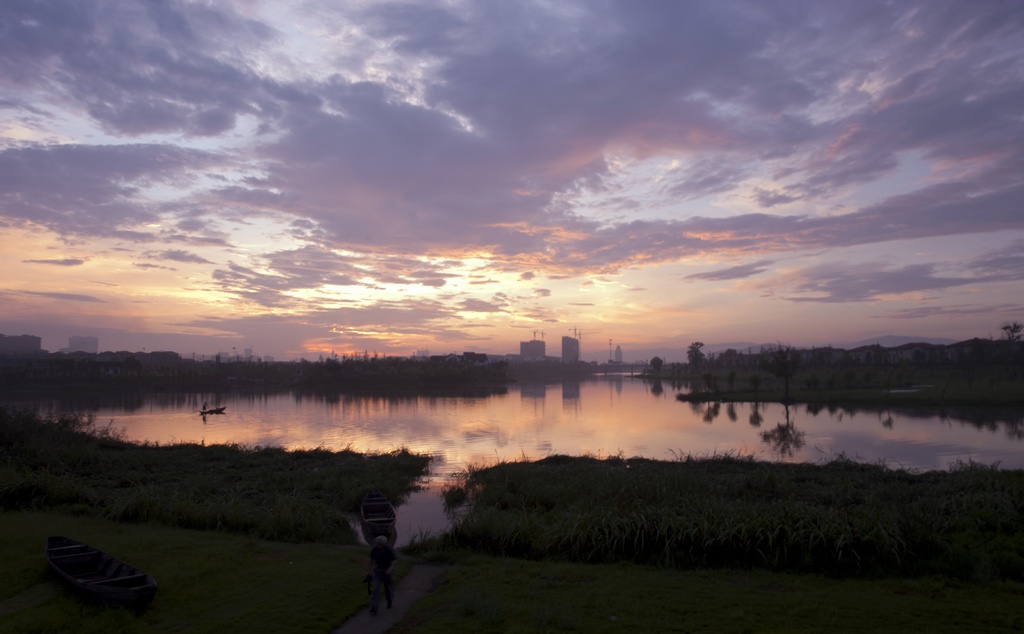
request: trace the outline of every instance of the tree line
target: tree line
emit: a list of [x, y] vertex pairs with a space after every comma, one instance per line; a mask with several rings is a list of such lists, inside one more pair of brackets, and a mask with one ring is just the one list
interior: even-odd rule
[[[829, 347], [800, 349], [782, 342], [745, 353], [730, 348], [718, 354], [706, 352], [704, 342], [695, 341], [687, 348], [687, 363], [665, 363], [659, 356], [650, 361], [650, 376], [661, 378], [683, 378], [703, 380], [705, 391], [716, 392], [726, 386], [731, 393], [742, 371], [750, 388], [756, 396], [763, 384], [762, 373], [780, 380], [784, 400], [790, 400], [791, 385], [801, 370], [832, 369], [826, 379], [833, 388], [838, 381], [851, 388], [856, 379], [855, 367], [863, 366], [942, 368], [970, 383], [981, 375], [994, 373], [1001, 378], [1016, 379], [1024, 376], [1024, 322], [1007, 320], [1000, 325], [1000, 339], [976, 338], [947, 346], [928, 344], [910, 344], [893, 348], [884, 348], [880, 345], [868, 346], [852, 351]], [[808, 374], [806, 387], [817, 388], [820, 380], [817, 374]], [[865, 373], [863, 383], [870, 383], [871, 373]], [[889, 372], [887, 381], [891, 382], [893, 372]], [[724, 378], [718, 374], [725, 370]]]

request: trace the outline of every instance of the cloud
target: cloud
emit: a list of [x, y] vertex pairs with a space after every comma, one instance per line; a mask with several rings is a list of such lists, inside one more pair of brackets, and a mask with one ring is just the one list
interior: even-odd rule
[[1007, 280], [1019, 280], [1024, 279], [1024, 240], [1014, 240], [1004, 247], [994, 250], [975, 259], [969, 263], [969, 268], [979, 275]]
[[790, 203], [800, 200], [802, 196], [789, 194], [782, 191], [768, 190], [760, 188], [755, 188], [753, 196], [760, 207], [767, 208]]
[[123, 3], [114, 8], [99, 2], [80, 2], [73, 7], [33, 3], [6, 5], [0, 12], [0, 22], [6, 25], [4, 43], [0, 48], [1, 69], [9, 84], [41, 91], [52, 90], [65, 99], [70, 99], [110, 132], [127, 135], [175, 131], [198, 136], [216, 135], [232, 129], [239, 115], [261, 112], [256, 81], [239, 50], [264, 46], [273, 40], [274, 30], [221, 8], [191, 3]]
[[45, 264], [70, 267], [83, 265], [86, 261], [85, 259], [77, 258], [63, 258], [61, 259], [37, 259], [21, 260], [25, 263], [40, 264]]
[[46, 227], [60, 235], [117, 236], [133, 241], [153, 241], [157, 236], [145, 226], [160, 219], [152, 204], [146, 202], [140, 191], [150, 185], [173, 184], [188, 170], [211, 166], [215, 159], [209, 153], [162, 145], [130, 145], [114, 146], [58, 145], [49, 147], [10, 148], [0, 151], [0, 199], [3, 217], [19, 223], [28, 222]]
[[772, 261], [764, 260], [704, 273], [700, 273], [688, 275], [685, 279], [690, 279], [700, 281], [719, 281], [737, 279], [741, 279], [757, 275], [767, 270]]
[[181, 250], [167, 250], [160, 252], [149, 251], [144, 253], [144, 256], [155, 259], [175, 261], [185, 263], [212, 264], [211, 261], [196, 254]]
[[835, 263], [796, 271], [787, 276], [786, 282], [790, 290], [785, 299], [796, 302], [859, 302], [879, 299], [885, 296], [902, 295], [923, 291], [933, 291], [971, 284], [977, 284], [980, 280], [976, 277], [951, 277], [937, 275], [935, 264], [913, 264], [889, 269], [874, 263], [857, 265]]
[[753, 171], [749, 165], [732, 163], [727, 157], [701, 159], [685, 168], [672, 170], [670, 185], [665, 192], [670, 196], [688, 200], [729, 191], [739, 186]]
[[104, 300], [89, 295], [69, 293], [57, 292], [27, 291], [18, 291], [23, 294], [39, 297], [77, 302], [98, 303], [105, 303]]
[[[386, 4], [353, 9], [321, 7], [317, 18], [328, 25], [357, 25], [392, 42], [390, 80], [376, 81], [349, 75], [296, 76], [289, 82], [261, 72], [241, 50], [285, 51], [285, 33], [227, 8], [189, 4], [131, 5], [100, 15], [99, 5], [84, 3], [57, 22], [44, 6], [7, 7], [14, 40], [34, 44], [7, 47], [12, 78], [44, 90], [53, 90], [23, 69], [59, 68], [57, 83], [95, 120], [122, 136], [164, 131], [204, 137], [236, 128], [238, 117], [255, 117], [274, 130], [246, 168], [251, 177], [208, 194], [245, 212], [297, 214], [296, 237], [339, 248], [485, 248], [502, 257], [576, 274], [665, 262], [711, 248], [730, 250], [751, 243], [740, 229], [732, 240], [690, 241], [693, 221], [592, 222], [560, 212], [555, 198], [577, 189], [599, 191], [610, 178], [609, 147], [634, 157], [666, 156], [687, 159], [665, 179], [664, 196], [679, 201], [744, 190], [746, 179], [768, 166], [791, 182], [780, 187], [753, 186], [747, 193], [763, 208], [834, 194], [845, 185], [872, 181], [900, 168], [899, 153], [916, 149], [936, 159], [964, 161], [983, 157], [990, 167], [959, 188], [988, 217], [1005, 213], [999, 202], [1019, 194], [1011, 166], [1021, 166], [1015, 110], [1021, 87], [991, 79], [1013, 72], [1013, 60], [998, 52], [1021, 18], [996, 6], [984, 11], [950, 4], [925, 12], [903, 4], [865, 13], [845, 4], [809, 8], [810, 17], [781, 6], [770, 12], [745, 2], [691, 3], [684, 7], [608, 2], [602, 7], [422, 7]], [[191, 177], [229, 159], [184, 147], [141, 145], [9, 149], [0, 155], [3, 173], [24, 175], [0, 190], [18, 193], [3, 212], [68, 233], [98, 234], [111, 228], [126, 240], [150, 241], [157, 210], [144, 196], [148, 186]], [[894, 227], [925, 236], [934, 222], [919, 222], [924, 213], [898, 209], [894, 199], [859, 212], [872, 226], [808, 215], [795, 237], [786, 218], [765, 217], [767, 248], [813, 248], [839, 236], [847, 244], [903, 237], [870, 227]], [[917, 39], [876, 39], [891, 23], [918, 30]], [[417, 77], [402, 74], [417, 59], [434, 59]], [[927, 187], [905, 195], [915, 201], [930, 196]], [[869, 80], [883, 86], [874, 95], [861, 87]], [[839, 115], [825, 120], [815, 110], [832, 110]], [[941, 55], [942, 47], [955, 47], [960, 56]], [[193, 218], [178, 227], [201, 231]], [[852, 55], [860, 50], [878, 50], [879, 56]]]
[[143, 269], [152, 270], [165, 270], [174, 271], [178, 269], [171, 267], [163, 266], [150, 263], [134, 263], [133, 266]]
[[953, 318], [957, 317], [978, 315], [1009, 314], [1024, 312], [1024, 304], [1001, 303], [1003, 304], [981, 304], [938, 306], [925, 306], [891, 311], [886, 314], [884, 318], [899, 319], [919, 319], [939, 317]]
[[[459, 337], [461, 310], [497, 316], [516, 303], [533, 303], [515, 319], [559, 320], [566, 306], [591, 308], [616, 297], [589, 302], [553, 290], [528, 288], [534, 279], [558, 281], [639, 273], [624, 289], [655, 288], [639, 274], [672, 263], [746, 262], [686, 277], [710, 283], [761, 277], [744, 288], [778, 282], [775, 296], [805, 303], [865, 302], [922, 291], [938, 293], [972, 283], [1011, 283], [1021, 278], [1020, 242], [956, 265], [922, 262], [896, 251], [885, 264], [817, 263], [821, 252], [929, 239], [1024, 231], [1023, 63], [1019, 53], [1024, 14], [1010, 3], [918, 0], [896, 3], [768, 3], [752, 0], [639, 3], [626, 0], [504, 3], [399, 2], [275, 4], [81, 0], [71, 4], [0, 2], [0, 109], [0, 228], [74, 247], [73, 255], [19, 263], [73, 267], [84, 244], [149, 271], [171, 263], [202, 265], [194, 284], [252, 312], [288, 310], [322, 327], [318, 340], [396, 341], [397, 333]], [[364, 325], [362, 330], [327, 318], [324, 307]], [[781, 253], [793, 267], [768, 276]], [[494, 325], [474, 322], [475, 338]], [[517, 275], [527, 288], [508, 289]]]
[[481, 313], [500, 312], [504, 310], [504, 302], [497, 303], [474, 299], [466, 299], [460, 303], [461, 309], [468, 312], [477, 312]]

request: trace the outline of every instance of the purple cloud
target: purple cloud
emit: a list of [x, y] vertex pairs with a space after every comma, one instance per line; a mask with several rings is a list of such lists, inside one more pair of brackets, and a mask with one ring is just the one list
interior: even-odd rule
[[[549, 282], [614, 275], [684, 261], [747, 262], [685, 278], [715, 283], [768, 275], [786, 253], [779, 294], [801, 302], [872, 302], [881, 297], [1021, 280], [1020, 232], [1024, 231], [1024, 120], [1023, 13], [1011, 3], [928, 0], [810, 3], [722, 0], [679, 3], [618, 0], [552, 3], [306, 3], [301, 10], [276, 4], [80, 0], [74, 3], [0, 2], [0, 106], [6, 118], [0, 137], [0, 228], [75, 245], [103, 241], [102, 249], [152, 270], [166, 261], [217, 266], [197, 285], [261, 306], [319, 315], [316, 302], [329, 295], [348, 320], [386, 329], [388, 318], [409, 333], [454, 332], [461, 310], [496, 313], [515, 303], [533, 303], [518, 319], [557, 320]], [[987, 234], [1000, 241], [985, 255], [963, 252], [957, 265], [898, 257], [883, 265], [811, 266], [806, 260], [834, 249]], [[434, 293], [429, 302], [345, 302], [337, 290], [381, 292], [392, 286]], [[486, 295], [515, 276], [546, 287]], [[368, 330], [341, 329], [327, 316], [320, 325], [361, 339]], [[23, 264], [76, 265], [75, 254]], [[487, 263], [466, 276], [462, 262], [480, 258]], [[404, 321], [409, 314], [426, 315], [426, 329]], [[615, 287], [637, 290], [654, 286], [642, 280]]]
[[85, 263], [86, 259], [76, 258], [63, 258], [59, 259], [36, 259], [22, 260], [23, 263], [45, 264], [70, 267], [79, 266]]
[[211, 264], [212, 262], [196, 254], [181, 250], [169, 250], [161, 252], [146, 252], [144, 256], [156, 259], [187, 263], [207, 264]]
[[765, 271], [773, 263], [770, 261], [759, 261], [709, 272], [688, 275], [685, 279], [691, 279], [699, 281], [720, 281], [736, 279], [743, 279], [757, 275]]

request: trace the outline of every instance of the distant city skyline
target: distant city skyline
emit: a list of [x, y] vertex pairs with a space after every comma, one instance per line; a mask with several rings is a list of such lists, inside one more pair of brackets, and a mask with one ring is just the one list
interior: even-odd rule
[[[568, 361], [632, 363], [647, 362], [656, 356], [667, 362], [685, 362], [687, 358], [687, 347], [658, 346], [649, 348], [625, 349], [620, 344], [615, 344], [614, 352], [608, 349], [580, 350], [579, 340], [571, 336], [564, 336], [559, 349], [549, 349], [544, 345], [523, 345], [547, 343], [539, 339], [520, 342], [516, 351], [493, 350], [475, 351], [497, 357], [518, 356], [527, 360], [556, 359]], [[14, 335], [0, 331], [0, 336], [19, 341], [14, 344], [16, 352], [24, 352], [25, 338], [38, 339], [41, 351], [67, 353], [76, 351], [95, 352], [91, 349], [72, 349], [77, 339], [80, 346], [85, 340], [99, 352], [174, 352], [185, 358], [207, 360], [217, 357], [225, 359], [237, 358], [242, 360], [289, 361], [304, 358], [308, 360], [324, 357], [362, 356], [367, 353], [385, 356], [427, 357], [435, 355], [429, 349], [420, 349], [406, 354], [371, 351], [357, 351], [321, 353], [288, 359], [282, 359], [251, 346], [204, 351], [185, 351], [151, 347], [134, 347], [104, 348], [94, 336], [71, 336], [67, 347], [54, 350], [44, 345], [45, 340], [30, 333]], [[831, 343], [825, 345], [840, 348], [876, 345], [895, 347], [910, 343], [952, 344], [961, 340], [942, 338], [889, 335], [858, 341]], [[741, 353], [757, 352], [762, 348], [780, 344], [794, 345], [776, 340], [757, 343], [748, 341], [716, 342], [701, 342], [706, 353], [713, 354], [732, 348]], [[474, 351], [446, 351], [437, 355], [457, 354]], [[1002, 338], [1001, 334], [979, 338], [996, 339]], [[816, 345], [796, 346], [800, 348], [825, 347]], [[0, 344], [0, 354], [6, 349]]]
[[217, 3], [80, 0], [66, 3], [0, 2], [0, 301], [0, 333], [37, 335], [55, 352], [77, 335], [98, 336], [100, 349], [175, 351], [186, 357], [244, 348], [281, 360], [366, 352], [406, 357], [416, 351], [510, 353], [542, 330], [553, 347], [565, 336], [580, 332], [582, 358], [606, 358], [609, 339], [625, 350], [685, 349], [691, 342], [776, 341], [805, 348], [894, 335], [955, 340], [997, 336], [1000, 322], [1024, 319], [1024, 4], [946, 0], [791, 2], [783, 0], [424, 2], [289, 3], [278, 0], [226, 0]]

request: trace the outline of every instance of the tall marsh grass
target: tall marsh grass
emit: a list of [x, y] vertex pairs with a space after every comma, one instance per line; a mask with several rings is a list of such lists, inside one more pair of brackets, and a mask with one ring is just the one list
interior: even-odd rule
[[184, 528], [231, 531], [277, 541], [355, 543], [356, 539], [345, 513], [357, 510], [362, 494], [369, 488], [378, 488], [398, 502], [412, 489], [429, 464], [429, 458], [402, 449], [386, 453], [372, 454], [322, 449], [287, 451], [280, 448], [186, 443], [167, 445], [129, 442], [109, 427], [98, 427], [91, 418], [78, 416], [40, 417], [31, 412], [13, 412], [0, 408], [0, 509], [51, 509], [68, 511], [128, 522], [156, 522]]
[[821, 465], [770, 463], [742, 457], [722, 456], [697, 459], [687, 456], [675, 461], [553, 456], [537, 462], [512, 462], [468, 470], [447, 495], [451, 500], [469, 500], [444, 542], [450, 547], [479, 549], [504, 556], [602, 563], [625, 561], [679, 568], [734, 566], [843, 575], [877, 575], [942, 573], [970, 579], [1008, 578], [1024, 580], [1024, 473], [959, 462], [948, 471], [920, 473], [857, 462], [841, 456]]

